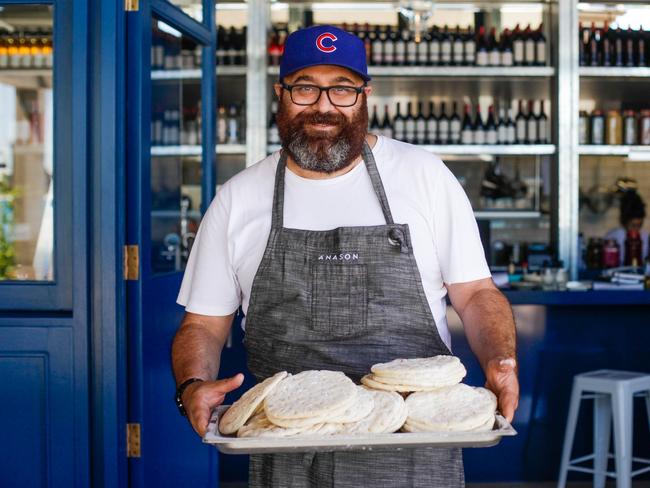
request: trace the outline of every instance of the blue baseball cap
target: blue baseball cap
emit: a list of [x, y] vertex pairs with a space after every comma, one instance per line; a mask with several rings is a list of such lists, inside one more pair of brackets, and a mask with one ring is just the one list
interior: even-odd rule
[[366, 82], [371, 79], [367, 72], [366, 53], [364, 43], [356, 36], [336, 27], [329, 25], [319, 25], [295, 31], [288, 36], [284, 45], [284, 51], [281, 59], [279, 76], [281, 80], [286, 76], [300, 69], [312, 66], [327, 64], [340, 66], [351, 70], [363, 78]]

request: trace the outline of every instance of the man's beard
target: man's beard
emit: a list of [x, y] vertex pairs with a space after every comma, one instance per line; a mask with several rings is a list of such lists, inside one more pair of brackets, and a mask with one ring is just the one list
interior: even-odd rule
[[[277, 114], [277, 122], [279, 134], [284, 149], [302, 169], [326, 173], [333, 173], [349, 166], [361, 154], [367, 132], [368, 120], [368, 114], [366, 96], [362, 93], [362, 101], [350, 121], [340, 112], [322, 113], [309, 110], [301, 113], [292, 118], [288, 114], [285, 108], [285, 103], [292, 103], [287, 97], [284, 103], [280, 102]], [[306, 125], [319, 123], [336, 125], [336, 129], [315, 134], [306, 132]]]

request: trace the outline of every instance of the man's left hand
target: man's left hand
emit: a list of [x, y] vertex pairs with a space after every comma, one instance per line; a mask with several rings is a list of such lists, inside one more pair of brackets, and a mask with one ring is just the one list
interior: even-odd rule
[[498, 404], [498, 411], [511, 423], [518, 405], [519, 397], [519, 384], [517, 374], [516, 361], [512, 358], [494, 358], [489, 361], [485, 367], [486, 383], [485, 387], [489, 389], [497, 396]]

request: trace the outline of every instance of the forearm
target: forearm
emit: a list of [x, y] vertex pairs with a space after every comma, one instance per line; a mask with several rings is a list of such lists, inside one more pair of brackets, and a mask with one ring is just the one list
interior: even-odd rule
[[461, 313], [461, 317], [469, 344], [484, 370], [490, 360], [498, 358], [516, 358], [516, 334], [514, 318], [510, 304], [502, 293], [495, 288], [491, 289], [482, 289], [473, 294]]
[[199, 321], [193, 321], [182, 323], [175, 337], [172, 346], [172, 364], [174, 375], [178, 384], [189, 378], [195, 377], [208, 380], [216, 378], [219, 370], [221, 352], [227, 338], [228, 331], [217, 333], [211, 330]]

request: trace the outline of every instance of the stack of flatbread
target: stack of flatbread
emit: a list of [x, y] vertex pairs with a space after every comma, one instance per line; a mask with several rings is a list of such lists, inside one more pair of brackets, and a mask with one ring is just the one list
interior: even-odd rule
[[460, 383], [466, 374], [466, 370], [458, 358], [454, 356], [440, 355], [428, 358], [398, 359], [393, 361], [374, 365], [371, 369], [372, 373], [362, 378], [362, 383], [368, 387], [380, 390], [390, 390], [409, 394], [406, 399], [408, 415], [402, 430], [409, 432], [427, 432], [444, 431], [449, 432], [491, 430], [494, 426], [497, 403], [496, 398], [492, 392], [484, 388], [476, 388]]
[[395, 432], [401, 428], [407, 416], [406, 406], [401, 396], [392, 392], [375, 392], [356, 385], [341, 372], [329, 371], [305, 371], [292, 376], [281, 372], [257, 385], [247, 392], [225, 412], [220, 421], [219, 429], [222, 434], [236, 434], [240, 437], [283, 437], [305, 435], [321, 435]]
[[433, 391], [417, 392], [409, 395], [406, 401], [408, 416], [402, 430], [408, 432], [421, 432], [444, 431], [449, 432], [472, 431], [490, 431], [494, 426], [497, 403], [495, 395], [485, 388], [473, 387], [463, 384], [458, 384]]
[[398, 359], [385, 363], [376, 364], [371, 367], [372, 374], [364, 376], [361, 381], [364, 385], [374, 389], [401, 392], [431, 391], [441, 388], [458, 384], [466, 376], [466, 370], [457, 356], [440, 355], [428, 358]]
[[263, 381], [248, 391], [221, 416], [219, 429], [222, 434], [235, 434], [240, 437], [282, 437], [312, 435], [348, 435], [395, 432], [401, 429], [406, 432], [469, 431], [491, 430], [494, 424], [497, 400], [489, 390], [473, 387], [460, 383], [467, 372], [458, 357], [442, 355], [428, 358], [400, 359], [371, 366], [372, 373], [362, 378], [363, 386], [355, 385], [343, 372], [320, 370], [305, 371], [295, 375], [281, 372]]

